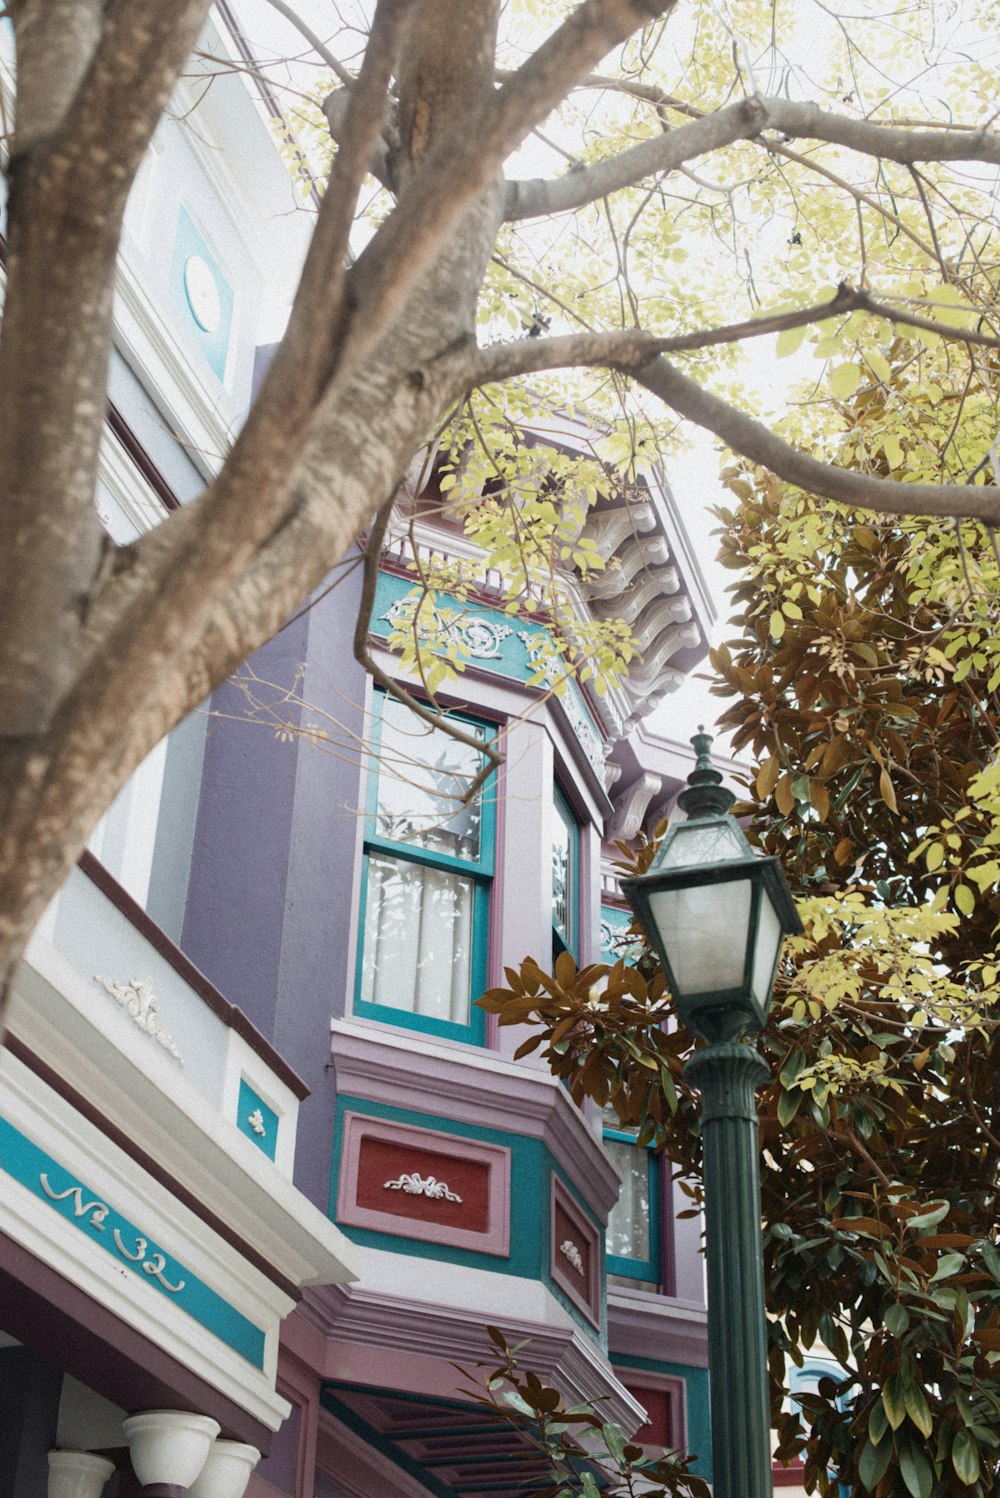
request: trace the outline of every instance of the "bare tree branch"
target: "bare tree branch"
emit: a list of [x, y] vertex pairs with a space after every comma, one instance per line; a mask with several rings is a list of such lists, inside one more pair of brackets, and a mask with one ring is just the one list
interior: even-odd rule
[[661, 357], [634, 371], [635, 379], [681, 415], [712, 432], [737, 453], [771, 470], [777, 477], [808, 492], [855, 507], [887, 514], [977, 518], [990, 526], [1000, 522], [1000, 486], [906, 483], [871, 476], [829, 465], [791, 447], [766, 426], [703, 389]]
[[942, 338], [968, 344], [1000, 349], [1000, 338], [976, 330], [953, 327], [873, 298], [867, 291], [842, 284], [829, 301], [710, 329], [695, 330], [685, 334], [661, 336], [638, 329], [572, 334], [550, 338], [533, 338], [478, 349], [473, 357], [473, 384], [482, 385], [544, 370], [585, 365], [603, 365], [628, 371], [637, 363], [661, 354], [683, 352], [770, 335], [859, 310], [904, 326], [930, 331]]
[[322, 61], [349, 90], [354, 86], [355, 80], [352, 74], [343, 65], [327, 45], [298, 14], [296, 10], [284, 0], [267, 0], [267, 3], [293, 26], [313, 49]]
[[[462, 216], [472, 199], [487, 188], [508, 156], [552, 110], [579, 76], [644, 23], [671, 11], [677, 0], [584, 0], [499, 91], [487, 95], [429, 154], [425, 163], [413, 177], [393, 214], [359, 258], [351, 274], [359, 306], [369, 310], [356, 322], [351, 351], [355, 359], [383, 333], [444, 237]], [[369, 314], [377, 306], [378, 318]]]
[[575, 209], [651, 176], [668, 172], [701, 155], [741, 139], [752, 139], [772, 130], [787, 139], [806, 138], [844, 146], [859, 153], [908, 165], [928, 160], [973, 161], [1000, 165], [1000, 135], [985, 126], [965, 132], [933, 128], [913, 130], [840, 116], [814, 105], [755, 95], [645, 141], [607, 159], [551, 180], [512, 181], [507, 184], [505, 219], [516, 220]]
[[[101, 31], [89, 3], [75, 7], [24, 0], [16, 14], [19, 76], [28, 79], [28, 99], [20, 106], [11, 163], [6, 305], [0, 337], [0, 408], [6, 417], [0, 437], [0, 492], [6, 533], [17, 540], [0, 550], [0, 591], [10, 667], [0, 707], [0, 733], [27, 736], [48, 723], [75, 673], [84, 644], [83, 609], [99, 575], [104, 542], [93, 504], [111, 343], [112, 299], [117, 252], [126, 198], [150, 138], [207, 12], [209, 0], [129, 0], [103, 6]], [[82, 50], [76, 62], [66, 51], [67, 37]]]

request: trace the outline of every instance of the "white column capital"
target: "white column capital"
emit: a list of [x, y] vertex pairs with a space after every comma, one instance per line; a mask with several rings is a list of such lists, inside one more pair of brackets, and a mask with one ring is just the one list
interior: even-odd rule
[[209, 1417], [181, 1411], [154, 1410], [136, 1414], [123, 1421], [123, 1429], [129, 1444], [133, 1468], [142, 1486], [171, 1486], [186, 1489], [195, 1481], [203, 1467], [220, 1428], [219, 1424]]
[[114, 1463], [104, 1458], [91, 1453], [72, 1450], [51, 1450], [48, 1454], [48, 1498], [99, 1498], [106, 1483], [115, 1470]]

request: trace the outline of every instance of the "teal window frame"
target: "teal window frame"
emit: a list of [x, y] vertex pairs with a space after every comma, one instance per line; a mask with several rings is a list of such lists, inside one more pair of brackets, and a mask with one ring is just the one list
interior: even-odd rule
[[646, 1156], [649, 1235], [649, 1253], [647, 1258], [640, 1259], [606, 1253], [607, 1273], [661, 1285], [664, 1279], [664, 1270], [662, 1254], [662, 1202], [660, 1160], [653, 1150], [646, 1146], [637, 1146], [635, 1133], [604, 1126], [603, 1135], [605, 1139], [627, 1144]]
[[[377, 832], [379, 760], [386, 693], [378, 691], [365, 810], [365, 827], [353, 1012], [360, 1017], [373, 1019], [400, 1028], [480, 1046], [486, 1041], [486, 1017], [484, 1011], [474, 1008], [474, 1000], [488, 987], [489, 903], [495, 865], [496, 775], [494, 771], [482, 787], [479, 859], [467, 860], [383, 836]], [[471, 930], [469, 1021], [464, 1024], [423, 1015], [361, 998], [368, 891], [369, 859], [373, 851], [403, 862], [455, 872], [470, 880], [473, 890]], [[448, 715], [457, 721], [482, 732], [485, 745], [495, 736], [495, 727], [481, 719], [457, 711]]]
[[568, 831], [569, 859], [567, 874], [567, 901], [569, 917], [567, 930], [556, 924], [554, 908], [552, 914], [553, 960], [563, 951], [568, 951], [575, 961], [579, 961], [580, 824], [558, 783], [553, 783], [553, 811]]

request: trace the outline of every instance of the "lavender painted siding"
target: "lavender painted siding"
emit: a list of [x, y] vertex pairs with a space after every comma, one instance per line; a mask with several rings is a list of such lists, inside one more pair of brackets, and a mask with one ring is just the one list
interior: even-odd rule
[[[273, 1039], [279, 962], [288, 865], [288, 843], [296, 766], [301, 749], [297, 742], [281, 744], [270, 729], [246, 721], [246, 702], [238, 688], [227, 682], [213, 695], [212, 708], [245, 721], [212, 720], [207, 738], [181, 947], [229, 999], [240, 1007], [267, 1037]], [[269, 643], [252, 661], [258, 676], [282, 685], [290, 684], [306, 647], [308, 628], [304, 619]]]
[[[329, 754], [305, 745], [298, 755], [288, 859], [289, 896], [285, 906], [278, 983], [280, 999], [273, 1037], [275, 1045], [313, 1091], [300, 1109], [294, 1177], [297, 1187], [325, 1210], [329, 1192], [335, 1084], [330, 1064], [330, 1017], [343, 1015], [351, 983], [348, 967], [351, 933], [356, 920], [353, 889], [360, 824], [361, 768], [357, 754]], [[349, 651], [360, 599], [361, 573], [356, 570], [307, 615], [310, 629], [304, 696], [338, 717], [355, 744], [367, 736], [365, 675]]]
[[[231, 1001], [244, 1010], [312, 1090], [299, 1114], [295, 1183], [324, 1211], [327, 1205], [334, 1096], [333, 1073], [328, 1069], [330, 1017], [344, 1012], [360, 790], [359, 760], [297, 742], [280, 744], [270, 729], [243, 721], [214, 719], [208, 733], [182, 947]], [[257, 675], [282, 687], [292, 685], [301, 662], [309, 662], [302, 689], [305, 699], [341, 720], [350, 734], [364, 736], [365, 676], [347, 650], [357, 610], [360, 580], [356, 574], [342, 583], [253, 657]], [[245, 702], [239, 690], [226, 683], [212, 699], [219, 711], [245, 719]]]

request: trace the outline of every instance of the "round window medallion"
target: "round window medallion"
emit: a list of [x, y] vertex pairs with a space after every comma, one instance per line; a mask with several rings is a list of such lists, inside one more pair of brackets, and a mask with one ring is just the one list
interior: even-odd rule
[[215, 275], [211, 267], [201, 255], [193, 254], [186, 261], [183, 274], [185, 291], [190, 308], [196, 322], [206, 332], [213, 333], [218, 329], [221, 318], [221, 304]]

